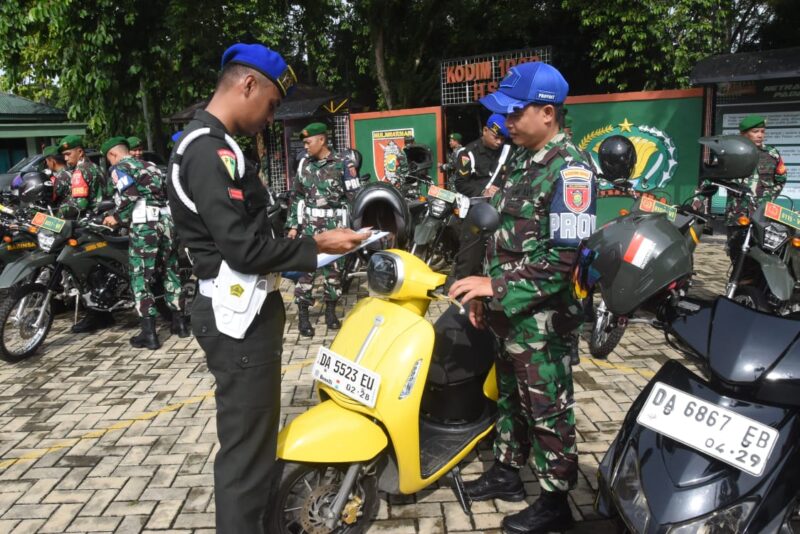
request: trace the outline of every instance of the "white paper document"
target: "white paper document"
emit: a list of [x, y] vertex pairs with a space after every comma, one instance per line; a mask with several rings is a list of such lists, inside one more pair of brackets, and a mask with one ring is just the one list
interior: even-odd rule
[[318, 254], [317, 261], [317, 268], [323, 267], [333, 262], [347, 254], [354, 252], [388, 235], [390, 233], [386, 231], [373, 231], [371, 236], [360, 243], [360, 245], [352, 250], [344, 254], [326, 254], [324, 253]]

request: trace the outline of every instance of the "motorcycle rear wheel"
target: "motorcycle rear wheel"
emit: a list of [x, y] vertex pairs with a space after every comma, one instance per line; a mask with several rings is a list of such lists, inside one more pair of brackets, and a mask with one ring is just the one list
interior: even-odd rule
[[0, 306], [0, 359], [11, 363], [15, 363], [31, 357], [45, 340], [53, 322], [52, 302], [47, 305], [43, 324], [38, 328], [32, 327], [47, 296], [47, 288], [40, 284], [27, 284], [13, 291], [5, 298]]
[[[615, 316], [609, 312], [599, 313], [591, 333], [589, 344], [589, 349], [592, 356], [599, 359], [606, 359], [618, 344], [622, 338], [627, 327], [620, 325]], [[614, 321], [614, 325], [610, 324]]]
[[344, 516], [348, 511], [356, 516], [352, 524], [341, 524], [333, 529], [327, 527], [320, 512], [332, 503], [342, 481], [347, 466], [337, 465], [305, 464], [286, 462], [283, 467], [283, 472], [275, 504], [271, 503], [271, 527], [268, 531], [279, 534], [361, 534], [367, 530], [378, 510], [379, 502], [376, 477], [372, 475], [361, 476], [356, 482], [353, 493], [355, 495], [345, 506]]

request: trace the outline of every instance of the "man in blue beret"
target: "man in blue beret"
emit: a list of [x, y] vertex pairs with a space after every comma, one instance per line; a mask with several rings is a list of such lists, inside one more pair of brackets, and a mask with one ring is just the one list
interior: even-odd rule
[[255, 136], [271, 123], [276, 109], [296, 81], [293, 71], [279, 54], [260, 44], [239, 44], [229, 47], [222, 56], [222, 68], [214, 94], [205, 110], [197, 111], [173, 150], [168, 169], [168, 197], [176, 228], [193, 261], [193, 271], [199, 281], [191, 315], [192, 328], [216, 382], [217, 433], [220, 446], [214, 465], [216, 525], [218, 534], [263, 534], [281, 531], [266, 522], [283, 520], [283, 510], [270, 510], [277, 484], [276, 445], [280, 417], [281, 361], [285, 311], [279, 288], [281, 271], [315, 271], [318, 253], [345, 253], [367, 237], [344, 228], [293, 239], [278, 238], [266, 215], [268, 196], [254, 165], [246, 160], [233, 135]]
[[465, 492], [474, 500], [501, 499], [521, 502], [527, 495], [518, 471], [529, 462], [542, 491], [532, 505], [502, 520], [503, 532], [510, 534], [536, 534], [569, 529], [573, 522], [567, 493], [577, 484], [578, 468], [574, 411], [574, 389], [569, 356], [582, 311], [572, 294], [570, 274], [581, 239], [588, 238], [594, 229], [596, 206], [596, 180], [590, 158], [563, 135], [562, 108], [569, 86], [559, 71], [546, 63], [533, 62], [512, 67], [495, 92], [481, 99], [481, 104], [496, 113], [505, 113], [508, 130], [516, 147], [509, 159], [507, 176], [502, 190], [490, 200], [500, 213], [500, 227], [488, 241], [484, 276], [471, 276], [454, 282], [449, 295], [470, 306], [470, 320], [476, 328], [490, 327], [497, 337], [500, 349], [495, 358], [499, 395], [494, 451], [496, 463], [477, 480], [465, 483]]

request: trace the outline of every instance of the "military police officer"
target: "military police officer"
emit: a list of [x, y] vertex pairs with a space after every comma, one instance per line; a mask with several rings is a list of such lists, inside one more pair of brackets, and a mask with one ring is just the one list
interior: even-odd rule
[[70, 197], [71, 189], [71, 173], [68, 168], [64, 157], [59, 151], [59, 147], [55, 145], [46, 147], [43, 151], [47, 168], [50, 172], [52, 185], [52, 206], [54, 210], [58, 210], [59, 206]]
[[[467, 145], [460, 153], [456, 161], [455, 186], [456, 191], [474, 199], [478, 197], [491, 197], [498, 191], [504, 179], [503, 169], [511, 147], [505, 144], [508, 134], [503, 115], [495, 113], [490, 116], [482, 130], [481, 137]], [[479, 272], [483, 253], [477, 244], [481, 237], [470, 233], [467, 225], [462, 225], [459, 237], [459, 251], [453, 269], [453, 279], [459, 279]]]
[[570, 338], [580, 319], [569, 314], [581, 312], [572, 297], [569, 281], [571, 268], [579, 241], [592, 232], [595, 216], [596, 183], [589, 157], [566, 139], [559, 124], [560, 110], [568, 91], [568, 84], [555, 67], [539, 62], [513, 66], [501, 82], [498, 91], [480, 100], [491, 111], [507, 113], [507, 126], [516, 149], [509, 163], [509, 172], [502, 191], [491, 199], [501, 215], [501, 225], [488, 244], [486, 276], [472, 276], [454, 283], [449, 294], [470, 303], [470, 319], [476, 327], [490, 326], [500, 340], [501, 349], [495, 360], [500, 394], [494, 451], [496, 463], [478, 479], [466, 484], [466, 491], [475, 501], [496, 498], [518, 501], [526, 496], [519, 472], [532, 452], [532, 467], [542, 489], [541, 495], [530, 507], [503, 519], [503, 528], [506, 533], [527, 534], [567, 529], [573, 522], [566, 493], [577, 483], [578, 459], [576, 445], [573, 388], [569, 351]]
[[101, 169], [86, 156], [82, 138], [76, 135], [68, 135], [59, 141], [59, 148], [71, 173], [70, 197], [63, 204], [60, 211], [63, 216], [77, 216], [80, 212], [92, 211], [103, 198], [104, 178]]
[[159, 273], [163, 284], [164, 298], [172, 313], [171, 332], [181, 337], [189, 337], [187, 320], [182, 311], [184, 307], [181, 283], [178, 274], [178, 260], [172, 218], [166, 206], [166, 192], [164, 178], [160, 170], [153, 164], [135, 159], [129, 151], [125, 137], [113, 137], [103, 143], [101, 150], [112, 166], [111, 173], [117, 207], [115, 213], [105, 217], [104, 224], [111, 226], [123, 225], [129, 228], [129, 258], [131, 285], [141, 323], [141, 332], [130, 339], [131, 345], [137, 348], [145, 347], [153, 351], [160, 347], [156, 326], [157, 311], [152, 286]]
[[499, 188], [498, 178], [489, 186], [490, 182], [504, 162], [502, 147], [508, 135], [503, 114], [492, 114], [483, 127], [481, 137], [468, 144], [460, 154], [457, 161], [455, 187], [458, 192], [469, 197], [492, 196]]
[[[307, 155], [300, 161], [293, 185], [290, 213], [287, 221], [288, 237], [294, 238], [300, 233], [309, 237], [330, 229], [348, 227], [347, 195], [359, 188], [359, 178], [353, 163], [334, 152], [328, 145], [329, 132], [325, 124], [316, 122], [305, 127], [300, 134]], [[340, 324], [335, 312], [336, 305], [341, 293], [341, 276], [342, 264], [341, 260], [327, 265], [321, 269], [324, 281], [324, 292], [326, 324], [329, 329], [338, 329]], [[301, 335], [308, 337], [315, 335], [309, 317], [309, 308], [313, 303], [312, 293], [315, 272], [303, 274], [298, 281], [295, 290], [299, 321], [298, 328]]]
[[214, 466], [216, 525], [218, 534], [265, 534], [265, 522], [277, 483], [276, 451], [279, 422], [281, 360], [285, 313], [278, 287], [280, 271], [314, 271], [318, 253], [345, 253], [367, 237], [344, 228], [292, 240], [277, 238], [266, 216], [268, 196], [253, 166], [244, 157], [232, 135], [255, 135], [271, 123], [275, 110], [296, 80], [293, 72], [280, 55], [260, 44], [237, 44], [224, 51], [221, 72], [213, 96], [205, 109], [197, 111], [173, 151], [169, 165], [168, 196], [176, 227], [193, 260], [193, 270], [200, 282], [191, 315], [192, 329], [207, 358], [208, 367], [216, 381], [217, 434], [220, 445]]

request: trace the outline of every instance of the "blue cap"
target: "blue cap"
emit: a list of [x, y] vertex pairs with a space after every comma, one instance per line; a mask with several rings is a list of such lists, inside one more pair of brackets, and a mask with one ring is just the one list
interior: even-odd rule
[[540, 62], [531, 62], [512, 67], [500, 83], [498, 90], [480, 99], [481, 104], [490, 110], [497, 113], [511, 113], [531, 103], [556, 105], [564, 102], [568, 94], [569, 86], [565, 79], [557, 69], [548, 64]]
[[493, 131], [497, 135], [501, 135], [505, 137], [510, 136], [506, 127], [505, 117], [498, 113], [493, 113], [488, 119], [486, 123], [486, 127]]
[[176, 132], [171, 136], [171, 140], [176, 143], [181, 137], [183, 133], [182, 129], [181, 131]]
[[297, 81], [296, 75], [292, 69], [285, 61], [281, 55], [265, 46], [260, 44], [250, 44], [238, 43], [228, 48], [223, 54], [221, 64], [222, 68], [231, 63], [243, 65], [258, 71], [275, 83], [283, 96], [287, 96]]

